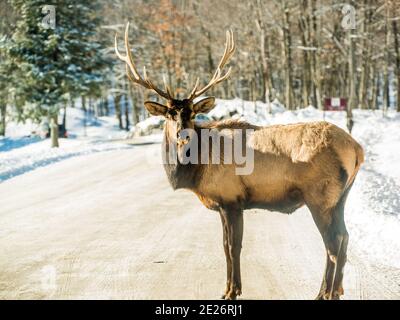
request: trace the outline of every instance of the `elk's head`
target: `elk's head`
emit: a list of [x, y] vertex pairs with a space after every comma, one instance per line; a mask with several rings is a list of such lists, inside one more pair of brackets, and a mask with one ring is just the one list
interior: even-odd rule
[[197, 113], [206, 113], [214, 108], [215, 101], [215, 97], [208, 97], [194, 103], [194, 99], [202, 95], [208, 90], [228, 77], [231, 71], [231, 67], [224, 75], [221, 74], [224, 66], [232, 56], [235, 50], [235, 46], [232, 31], [227, 31], [226, 36], [226, 43], [224, 53], [213, 76], [207, 85], [199, 90], [199, 79], [197, 79], [196, 84], [186, 99], [175, 99], [174, 95], [164, 79], [164, 89], [158, 88], [147, 76], [146, 69], [143, 67], [143, 78], [138, 72], [133, 60], [128, 38], [129, 30], [129, 23], [127, 23], [125, 31], [125, 46], [126, 56], [121, 55], [118, 49], [117, 42], [117, 34], [115, 37], [115, 50], [118, 58], [126, 63], [126, 70], [128, 78], [133, 82], [153, 91], [166, 100], [166, 105], [150, 101], [146, 101], [144, 104], [149, 113], [157, 116], [161, 115], [165, 117], [168, 123], [173, 129], [173, 135], [179, 147], [186, 144], [190, 141], [190, 135], [185, 135], [185, 138], [182, 138], [182, 131], [186, 129], [194, 129], [194, 118]]

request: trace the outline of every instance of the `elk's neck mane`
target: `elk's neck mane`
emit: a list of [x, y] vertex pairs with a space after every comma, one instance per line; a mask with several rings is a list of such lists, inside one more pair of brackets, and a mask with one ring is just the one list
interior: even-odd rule
[[177, 142], [172, 138], [175, 133], [171, 127], [170, 127], [168, 122], [166, 122], [164, 130], [163, 145], [162, 147], [163, 161], [164, 168], [168, 179], [171, 185], [174, 190], [183, 188], [192, 190], [196, 188], [198, 184], [201, 179], [203, 171], [203, 165], [199, 164], [195, 164], [189, 163], [184, 165], [179, 162], [178, 159], [174, 159], [172, 162], [168, 161], [168, 157], [170, 150], [170, 146]]
[[[165, 170], [169, 181], [174, 190], [183, 188], [193, 190], [196, 188], [203, 178], [205, 169], [207, 165], [203, 164], [194, 164], [190, 163], [186, 164], [182, 164], [177, 160], [170, 164], [165, 157], [163, 160]], [[200, 141], [201, 134], [200, 133], [201, 129], [215, 129], [219, 131], [226, 129], [252, 129], [256, 130], [261, 128], [242, 121], [232, 120], [225, 120], [223, 121], [218, 121], [199, 124], [195, 124], [194, 129], [196, 132], [199, 140], [198, 147], [199, 147], [198, 154], [201, 154], [201, 147], [202, 143]], [[168, 155], [170, 144], [176, 143], [173, 139], [174, 132], [167, 122], [165, 125], [163, 143], [163, 156]]]
[[179, 163], [173, 164], [164, 163], [164, 168], [167, 175], [169, 181], [171, 185], [174, 190], [183, 188], [193, 190], [197, 187], [201, 179], [203, 170], [202, 169], [203, 165], [199, 164], [188, 164], [184, 165], [178, 162]]

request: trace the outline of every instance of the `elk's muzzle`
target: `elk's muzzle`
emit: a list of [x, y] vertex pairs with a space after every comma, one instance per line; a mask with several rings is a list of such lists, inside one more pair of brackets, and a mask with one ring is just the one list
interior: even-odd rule
[[188, 144], [190, 141], [190, 137], [189, 132], [185, 130], [182, 130], [177, 133], [177, 144], [178, 146], [182, 146]]

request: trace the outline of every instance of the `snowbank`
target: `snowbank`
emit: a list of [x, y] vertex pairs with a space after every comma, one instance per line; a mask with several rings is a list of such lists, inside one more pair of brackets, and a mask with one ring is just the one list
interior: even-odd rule
[[130, 132], [127, 136], [127, 138], [131, 138], [139, 136], [148, 135], [152, 134], [153, 133], [153, 129], [159, 129], [163, 128], [163, 124], [165, 120], [164, 117], [160, 116], [150, 116], [150, 117], [142, 121], [137, 123], [130, 131]]
[[267, 120], [269, 114], [281, 113], [285, 111], [285, 108], [277, 100], [273, 101], [268, 107], [265, 103], [258, 101], [254, 102], [246, 101], [240, 99], [226, 100], [216, 99], [216, 107], [207, 114], [213, 119], [217, 120], [229, 118], [240, 118], [245, 119], [250, 122], [255, 124], [259, 124]]
[[[128, 148], [128, 146], [119, 143], [103, 142], [99, 142], [86, 140], [72, 139], [64, 139], [61, 141], [62, 147], [58, 148], [50, 148], [50, 141], [31, 138], [25, 146], [19, 143], [15, 144], [15, 140], [7, 138], [0, 140], [0, 183], [6, 180], [37, 168], [45, 166], [73, 157], [98, 152], [103, 152], [117, 149]], [[13, 149], [6, 151], [9, 146], [14, 146]]]
[[31, 134], [40, 130], [40, 126], [29, 122], [22, 124], [11, 123], [7, 125], [6, 137], [0, 137], [0, 183], [3, 181], [40, 167], [49, 165], [56, 162], [72, 157], [97, 152], [101, 152], [123, 148], [127, 148], [128, 146], [121, 144], [114, 143], [111, 141], [125, 138], [126, 132], [119, 130], [117, 120], [113, 117], [106, 117], [96, 118], [86, 115], [86, 120], [84, 113], [81, 109], [73, 108], [69, 108], [67, 112], [67, 128], [69, 135], [69, 139], [60, 139], [60, 148], [50, 148], [50, 139], [43, 140], [37, 136]]

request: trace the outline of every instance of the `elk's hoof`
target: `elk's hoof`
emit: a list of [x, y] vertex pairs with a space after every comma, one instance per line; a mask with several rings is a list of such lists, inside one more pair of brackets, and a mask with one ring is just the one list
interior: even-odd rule
[[316, 300], [325, 300], [324, 297], [324, 293], [319, 293], [315, 299]]
[[231, 289], [229, 292], [224, 295], [223, 295], [225, 300], [236, 300], [237, 296], [240, 296], [241, 294], [242, 293], [240, 288], [235, 288], [237, 289]]
[[340, 296], [341, 296], [340, 292], [334, 292], [331, 297], [329, 293], [321, 292], [323, 293], [319, 293], [315, 300], [340, 300]]

